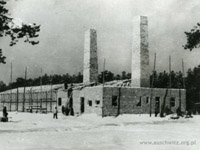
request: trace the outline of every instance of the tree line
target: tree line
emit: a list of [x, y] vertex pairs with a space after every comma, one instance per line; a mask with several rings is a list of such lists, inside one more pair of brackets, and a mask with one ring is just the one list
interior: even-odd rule
[[[0, 92], [11, 89], [19, 87], [30, 86], [48, 85], [53, 84], [60, 84], [65, 83], [69, 84], [74, 83], [82, 83], [83, 81], [83, 75], [79, 72], [80, 73], [71, 75], [67, 73], [62, 75], [55, 74], [53, 75], [43, 74], [45, 75], [32, 79], [31, 78], [24, 80], [26, 79], [22, 77], [18, 77], [15, 82], [10, 83], [7, 85], [2, 81], [0, 81]], [[106, 82], [114, 80], [118, 80], [129, 79], [131, 78], [131, 74], [124, 71], [120, 74], [115, 75], [115, 74], [110, 71], [106, 70], [103, 72], [105, 73], [101, 72], [98, 76], [98, 82], [101, 83], [103, 82], [103, 75], [104, 77], [104, 81]]]

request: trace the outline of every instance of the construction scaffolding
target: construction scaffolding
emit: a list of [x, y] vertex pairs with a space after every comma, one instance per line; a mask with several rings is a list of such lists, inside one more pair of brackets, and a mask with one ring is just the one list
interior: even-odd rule
[[[28, 87], [26, 87], [25, 91], [23, 87], [15, 89], [12, 89], [12, 93], [9, 91], [11, 90], [3, 92], [0, 93], [0, 97], [2, 108], [1, 106], [0, 110], [4, 108], [2, 107], [5, 106], [8, 108], [8, 111], [25, 111], [34, 112], [32, 111], [39, 112], [50, 112], [54, 111], [51, 109], [54, 108], [57, 104], [57, 94], [58, 90], [63, 89], [64, 89], [64, 84], [59, 84], [61, 85], [51, 85]], [[41, 86], [43, 90], [39, 90], [41, 89]]]

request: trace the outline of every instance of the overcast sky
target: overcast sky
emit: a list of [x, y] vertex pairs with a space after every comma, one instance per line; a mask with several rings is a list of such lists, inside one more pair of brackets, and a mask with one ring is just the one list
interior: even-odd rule
[[200, 64], [200, 49], [196, 49], [191, 52], [183, 50], [182, 46], [186, 41], [184, 31], [189, 31], [196, 23], [200, 21], [200, 0], [194, 0], [187, 1], [183, 0], [109, 0], [9, 0], [8, 5], [11, 14], [17, 22], [34, 23], [41, 24], [41, 30], [39, 40], [41, 44], [34, 46], [21, 42], [13, 47], [9, 47], [9, 40], [5, 38], [0, 40], [1, 45], [7, 58], [7, 65], [0, 65], [0, 79], [7, 83], [10, 81], [10, 64], [13, 63], [13, 78], [24, 76], [24, 67], [28, 66], [28, 77], [36, 77], [41, 75], [41, 67], [44, 73], [50, 74], [52, 72], [56, 74], [61, 74], [68, 73], [72, 74], [82, 72], [83, 62], [84, 32], [91, 27], [97, 30], [98, 42], [98, 51], [99, 73], [102, 69], [103, 59], [106, 58], [106, 69], [110, 70], [116, 73], [120, 73], [124, 70], [131, 73], [131, 63], [132, 29], [132, 22], [135, 16], [144, 15], [148, 17], [149, 25], [149, 40], [150, 62], [151, 69], [153, 65], [153, 56], [156, 51], [157, 55], [157, 70], [161, 71], [168, 70], [168, 64], [169, 54], [172, 58], [172, 69], [177, 71], [181, 70], [181, 60], [183, 57], [186, 69], [194, 66]]

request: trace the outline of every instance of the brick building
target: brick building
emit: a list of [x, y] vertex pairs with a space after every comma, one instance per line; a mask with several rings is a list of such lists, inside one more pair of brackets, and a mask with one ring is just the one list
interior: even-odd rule
[[107, 83], [103, 85], [95, 85], [96, 79], [98, 70], [97, 59], [97, 40], [97, 34], [94, 29], [88, 30], [85, 34], [84, 59], [84, 82], [90, 83], [94, 86], [87, 86], [73, 89], [73, 106], [75, 114], [88, 113], [96, 113], [103, 116], [125, 114], [151, 113], [160, 112], [164, 108], [169, 108], [171, 111], [176, 112], [177, 108], [180, 107], [181, 111], [185, 111], [186, 107], [186, 93], [185, 89], [172, 89], [150, 88], [150, 83], [149, 79], [150, 75], [149, 70], [149, 54], [148, 31], [148, 22], [147, 17], [142, 16], [136, 17], [133, 21], [133, 35], [132, 58], [132, 69], [131, 71], [132, 75], [131, 80], [125, 81], [115, 81]]
[[[42, 90], [44, 91], [37, 90], [34, 92], [27, 89], [25, 107], [31, 105], [38, 106], [40, 102], [41, 107], [46, 107], [47, 111], [51, 112], [53, 107], [58, 106], [60, 111], [62, 106], [68, 106], [73, 109], [75, 114], [90, 113], [96, 113], [100, 115], [105, 116], [124, 114], [145, 114], [158, 112], [159, 114], [163, 108], [169, 108], [171, 111], [176, 112], [177, 108], [181, 108], [181, 111], [185, 111], [186, 107], [186, 93], [185, 89], [172, 89], [150, 88], [150, 83], [149, 79], [150, 75], [149, 62], [149, 54], [148, 31], [148, 22], [147, 17], [142, 16], [140, 17], [136, 17], [133, 21], [133, 38], [131, 70], [132, 75], [130, 80], [124, 80], [108, 82], [104, 84], [98, 84], [98, 69], [97, 46], [97, 32], [93, 28], [85, 32], [84, 52], [83, 73], [83, 83], [79, 84], [74, 84], [74, 86], [67, 89], [60, 88], [62, 89], [55, 88], [54, 90]], [[12, 110], [22, 110], [23, 98], [23, 92], [21, 92], [21, 98], [17, 100], [16, 93], [11, 94], [14, 98], [10, 98], [10, 91], [0, 93], [1, 97], [1, 104], [5, 105]]]
[[[106, 116], [124, 114], [146, 114], [150, 113], [150, 107], [152, 115], [157, 109], [160, 113], [163, 106], [164, 102], [166, 107], [168, 108], [175, 113], [177, 108], [180, 107], [182, 111], [185, 111], [185, 89], [167, 89], [153, 88], [153, 91], [149, 88], [126, 87], [116, 86], [104, 85], [106, 86], [98, 85], [100, 86], [87, 87], [80, 89], [73, 89], [73, 106], [75, 114], [88, 113], [96, 113], [100, 115]], [[164, 101], [165, 98], [165, 102]]]

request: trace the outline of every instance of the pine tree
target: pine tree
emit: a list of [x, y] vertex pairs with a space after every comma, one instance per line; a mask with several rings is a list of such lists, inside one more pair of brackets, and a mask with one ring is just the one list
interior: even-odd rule
[[[36, 38], [40, 35], [38, 33], [40, 30], [40, 25], [36, 25], [35, 23], [31, 24], [25, 24], [23, 23], [19, 26], [14, 23], [14, 18], [10, 17], [9, 12], [9, 10], [4, 6], [8, 3], [6, 1], [2, 0], [0, 0], [0, 37], [3, 37], [8, 36], [11, 38], [10, 42], [10, 46], [11, 46], [15, 45], [18, 41], [20, 39], [24, 39], [24, 42], [32, 44], [32, 45], [39, 44], [39, 41], [35, 41], [34, 38]], [[1, 50], [0, 59], [0, 63], [6, 64], [5, 63], [5, 61], [6, 57], [2, 55], [2, 50], [0, 49]]]

